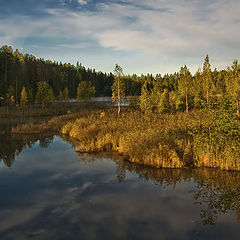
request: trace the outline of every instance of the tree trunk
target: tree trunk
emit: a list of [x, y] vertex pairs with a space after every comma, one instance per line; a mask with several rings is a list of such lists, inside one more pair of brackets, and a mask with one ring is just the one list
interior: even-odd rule
[[120, 115], [120, 98], [118, 101], [118, 115]]
[[186, 112], [187, 114], [189, 110], [188, 101], [188, 95], [186, 95]]
[[239, 102], [239, 100], [236, 101], [237, 113], [238, 118], [240, 115]]
[[118, 79], [118, 115], [120, 115], [120, 104], [121, 100], [120, 91], [120, 79]]
[[15, 93], [15, 97], [16, 105], [18, 101], [17, 102], [18, 99], [18, 95], [17, 94], [18, 88], [17, 90], [18, 86], [17, 87], [18, 80], [16, 76], [16, 80]]
[[7, 57], [5, 54], [5, 64], [4, 68], [5, 74], [4, 75], [5, 85], [7, 88]]

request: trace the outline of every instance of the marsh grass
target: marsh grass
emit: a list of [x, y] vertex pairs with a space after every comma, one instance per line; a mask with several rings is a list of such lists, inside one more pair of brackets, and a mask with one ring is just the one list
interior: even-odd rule
[[113, 111], [106, 111], [103, 118], [100, 112], [96, 112], [69, 122], [62, 128], [61, 132], [77, 140], [76, 147], [76, 151], [83, 152], [114, 151], [119, 152], [125, 160], [151, 166], [160, 167], [179, 168], [195, 166], [216, 167], [229, 170], [240, 170], [239, 153], [237, 146], [237, 141], [232, 141], [229, 137], [224, 150], [218, 149], [216, 140], [213, 144], [212, 133], [215, 124], [213, 114], [209, 111], [202, 112], [200, 111], [193, 111], [188, 113], [164, 114], [152, 113], [144, 114], [139, 111], [125, 111], [118, 118]]
[[[98, 110], [93, 109], [89, 110], [84, 110], [78, 113], [71, 114], [55, 117], [46, 123], [42, 123], [37, 125], [24, 125], [14, 129], [13, 132], [25, 133], [33, 131], [45, 132], [52, 131], [59, 132], [76, 140], [74, 143], [76, 151], [81, 152], [89, 152], [112, 151], [118, 152], [125, 160], [159, 168], [163, 167], [168, 168], [199, 167], [215, 167], [230, 170], [240, 170], [240, 157], [239, 134], [235, 132], [235, 136], [229, 136], [225, 139], [226, 143], [224, 147], [219, 147], [219, 143], [218, 139], [222, 137], [219, 132], [215, 132], [216, 124], [212, 111], [192, 111], [188, 113], [179, 112], [175, 114], [143, 113], [137, 110], [124, 109], [119, 117], [114, 109], [107, 108]], [[233, 123], [239, 126], [239, 120]]]

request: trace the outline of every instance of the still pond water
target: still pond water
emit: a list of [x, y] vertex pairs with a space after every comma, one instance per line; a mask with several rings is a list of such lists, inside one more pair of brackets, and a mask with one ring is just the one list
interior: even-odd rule
[[240, 177], [240, 173], [234, 172], [226, 172], [206, 169], [184, 170], [155, 169], [128, 163], [111, 154], [77, 154], [74, 149], [74, 143], [59, 136], [22, 136], [0, 135], [0, 239], [18, 239], [66, 240], [77, 239], [193, 239], [240, 239]]

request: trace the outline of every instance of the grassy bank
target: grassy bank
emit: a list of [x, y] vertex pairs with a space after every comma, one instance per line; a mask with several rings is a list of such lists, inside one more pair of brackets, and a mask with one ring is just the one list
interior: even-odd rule
[[[219, 133], [213, 113], [209, 111], [194, 111], [187, 113], [166, 114], [152, 113], [144, 114], [139, 111], [133, 111], [125, 110], [118, 118], [115, 109], [106, 109], [104, 110], [87, 110], [79, 113], [66, 115], [54, 118], [47, 123], [36, 126], [23, 126], [13, 129], [13, 132], [28, 132], [30, 129], [41, 132], [53, 130], [61, 133], [75, 139], [75, 145], [76, 151], [83, 152], [116, 151], [120, 153], [126, 160], [137, 163], [156, 167], [181, 168], [189, 166], [194, 167], [198, 167], [202, 166], [209, 167], [217, 167], [221, 169], [232, 170], [240, 170], [240, 157], [239, 132], [234, 131], [234, 134]], [[239, 127], [239, 120], [234, 120], [234, 126]]]

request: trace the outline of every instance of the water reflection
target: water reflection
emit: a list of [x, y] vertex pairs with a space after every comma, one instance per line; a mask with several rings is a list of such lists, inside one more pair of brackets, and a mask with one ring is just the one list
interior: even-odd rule
[[[0, 239], [7, 239], [216, 239], [237, 239], [240, 233], [239, 224], [236, 220], [236, 214], [239, 220], [240, 180], [240, 174], [236, 172], [227, 172], [210, 169], [186, 169], [182, 170], [156, 169], [129, 163], [110, 153], [104, 154], [76, 154], [68, 139], [63, 140], [58, 137], [40, 137], [41, 141], [37, 142], [37, 137], [31, 135], [27, 136], [17, 135], [9, 137], [8, 143], [12, 142], [13, 148], [8, 152], [15, 153], [15, 161], [10, 170], [5, 167], [0, 168], [0, 189], [1, 193], [0, 204]], [[4, 155], [1, 148], [0, 153]]]
[[140, 177], [148, 181], [152, 181], [165, 187], [172, 185], [173, 186], [184, 181], [193, 181], [197, 185], [190, 192], [193, 196], [194, 200], [194, 204], [201, 206], [201, 217], [205, 225], [206, 224], [213, 224], [216, 222], [218, 214], [224, 214], [230, 211], [234, 211], [237, 215], [237, 219], [240, 220], [240, 173], [207, 168], [187, 169], [179, 170], [181, 169], [157, 169], [148, 167], [144, 167], [140, 165], [126, 162], [127, 161], [120, 160], [119, 165], [126, 170], [136, 174]]
[[44, 134], [45, 135], [39, 135], [41, 134], [35, 135], [26, 134], [16, 135], [9, 134], [5, 134], [1, 136], [0, 137], [0, 164], [2, 161], [5, 166], [10, 167], [12, 166], [15, 160], [15, 159], [22, 151], [24, 149], [27, 147], [31, 148], [35, 143], [39, 141], [39, 145], [42, 147], [47, 148], [50, 143], [52, 142], [53, 138], [52, 134], [48, 135]]
[[[200, 216], [204, 224], [208, 225], [212, 225], [216, 223], [218, 215], [225, 214], [233, 210], [237, 216], [237, 220], [240, 221], [240, 172], [228, 171], [224, 171], [216, 169], [206, 168], [197, 168], [193, 169], [189, 168], [183, 169], [159, 169], [128, 162], [122, 159], [117, 154], [107, 153], [85, 155], [85, 159], [92, 162], [97, 159], [100, 155], [111, 158], [118, 164], [115, 175], [119, 183], [123, 182], [126, 176], [127, 171], [137, 175], [141, 179], [148, 182], [149, 181], [166, 188], [170, 186], [175, 187], [178, 183], [187, 182], [194, 182], [195, 184], [194, 188], [189, 191], [193, 197], [195, 205], [201, 206], [201, 211]], [[82, 154], [78, 155], [82, 157]]]
[[20, 134], [22, 135], [15, 134], [11, 134], [11, 131], [12, 127], [19, 125], [17, 124], [30, 123], [38, 123], [42, 121], [46, 120], [50, 117], [32, 118], [27, 118], [21, 117], [23, 118], [11, 119], [0, 119], [0, 163], [2, 162], [5, 166], [10, 167], [11, 167], [15, 160], [16, 156], [18, 156], [22, 151], [24, 149], [27, 147], [31, 148], [31, 146], [35, 144], [38, 141], [40, 141], [40, 146], [43, 147], [48, 147], [48, 146], [51, 142], [53, 138], [52, 134], [51, 133], [47, 134], [40, 134], [36, 135], [30, 134]]

